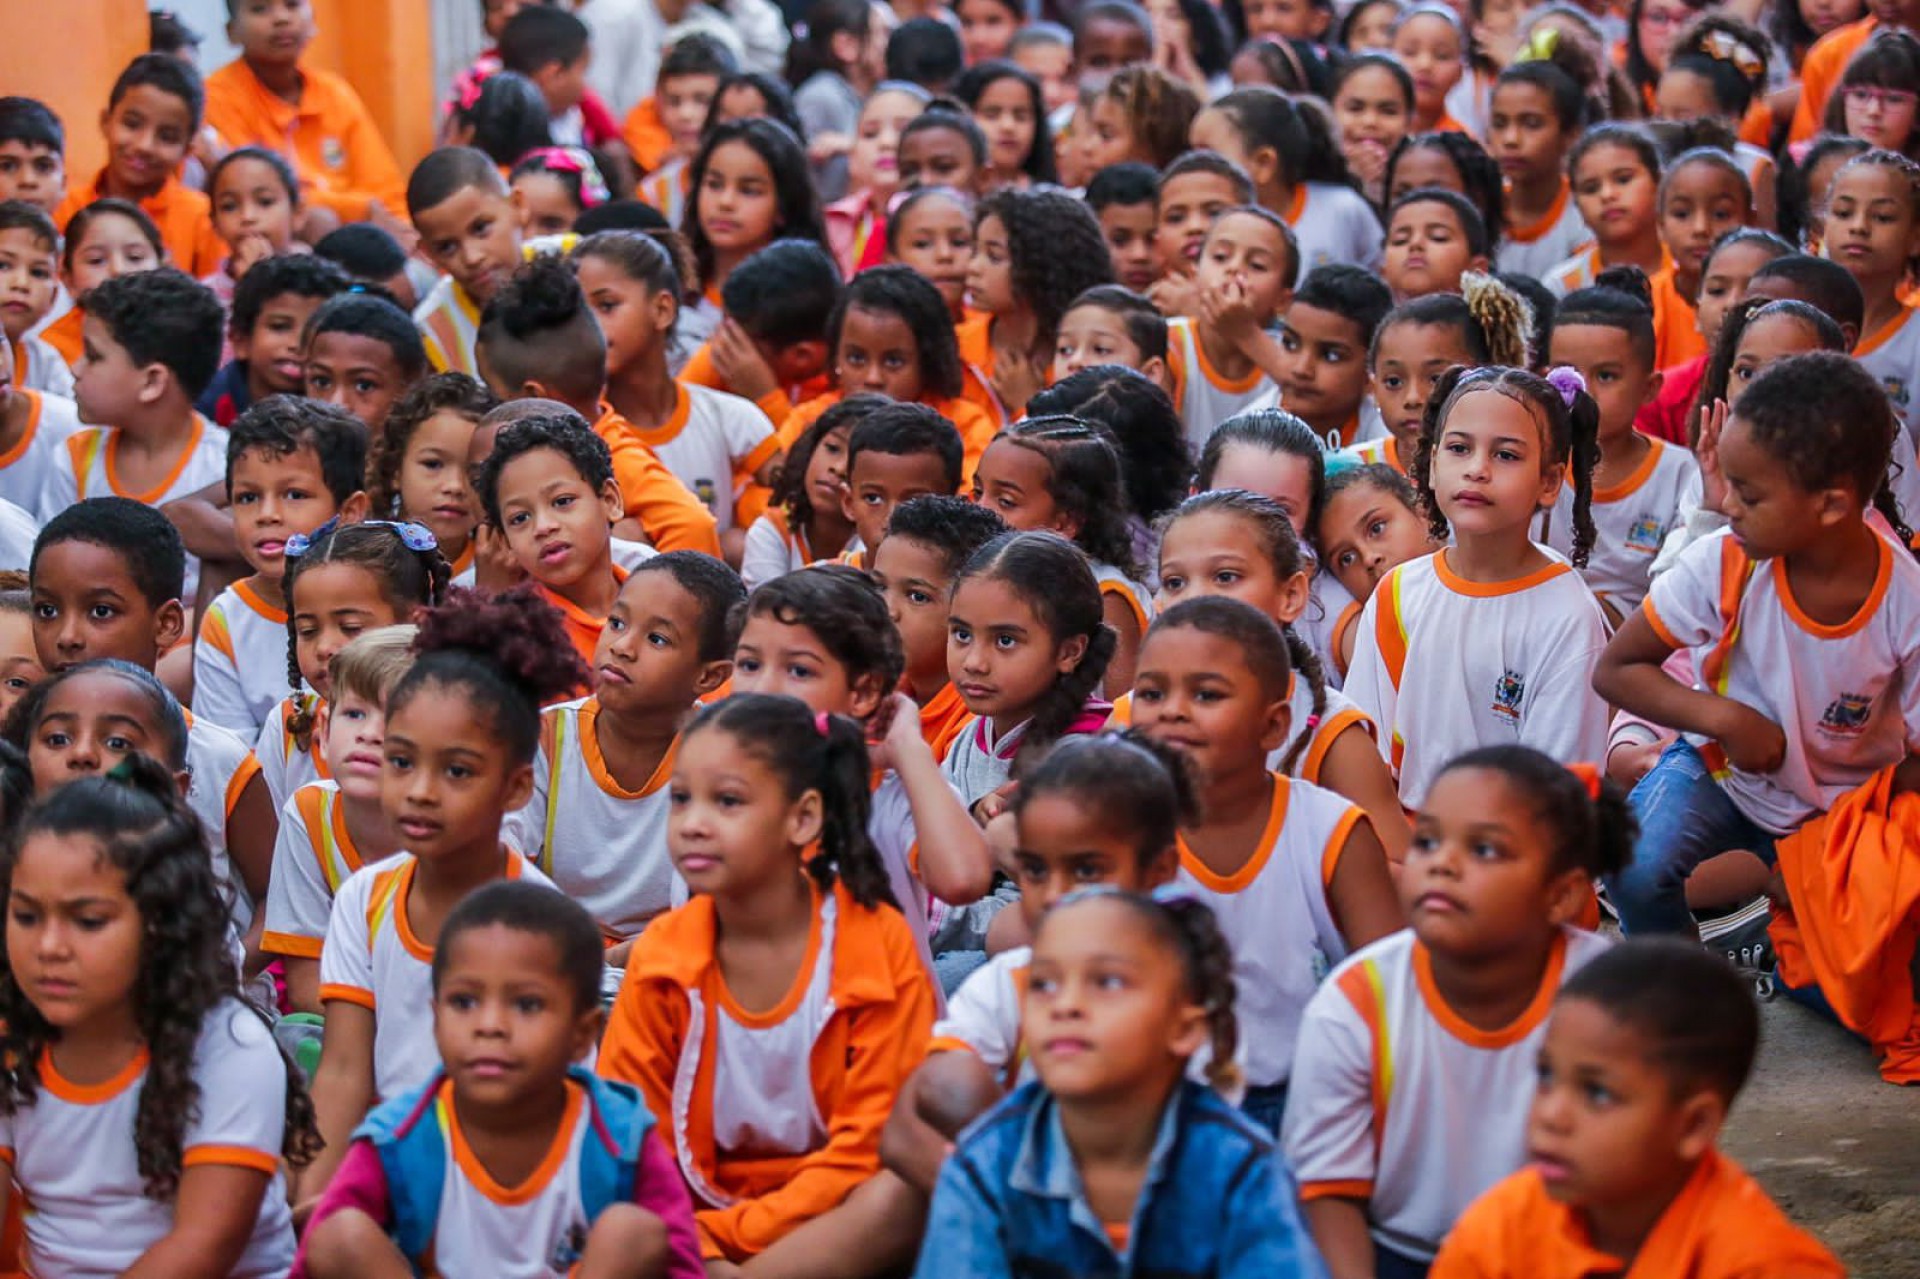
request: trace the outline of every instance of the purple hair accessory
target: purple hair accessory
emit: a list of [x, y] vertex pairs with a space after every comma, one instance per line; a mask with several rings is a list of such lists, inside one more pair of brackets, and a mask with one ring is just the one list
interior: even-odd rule
[[1555, 366], [1546, 375], [1546, 380], [1559, 394], [1566, 406], [1572, 408], [1576, 394], [1587, 391], [1587, 384], [1582, 374], [1572, 366]]

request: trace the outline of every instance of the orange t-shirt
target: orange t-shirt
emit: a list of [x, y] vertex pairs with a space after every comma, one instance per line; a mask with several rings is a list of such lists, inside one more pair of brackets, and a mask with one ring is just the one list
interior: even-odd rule
[[397, 218], [406, 216], [405, 184], [392, 152], [357, 94], [342, 77], [302, 64], [300, 102], [290, 103], [266, 87], [241, 57], [207, 76], [205, 118], [228, 147], [258, 145], [286, 156], [301, 181], [305, 199], [332, 210], [346, 221], [366, 221], [373, 199]]
[[[962, 489], [970, 485], [981, 456], [999, 430], [984, 411], [969, 400], [923, 401], [953, 422], [959, 432], [963, 445]], [[821, 416], [845, 396], [839, 391], [832, 391], [800, 404], [780, 425], [778, 432], [781, 448], [786, 451]]]
[[659, 115], [656, 97], [650, 96], [637, 103], [624, 120], [622, 127], [622, 137], [633, 157], [636, 167], [642, 175], [653, 173], [672, 155], [673, 139]]
[[1817, 41], [1808, 52], [1801, 67], [1801, 93], [1789, 133], [1789, 142], [1798, 143], [1811, 139], [1820, 132], [1828, 101], [1848, 63], [1859, 49], [1865, 45], [1880, 24], [1870, 15], [1831, 31]]
[[955, 326], [955, 333], [963, 366], [963, 384], [960, 398], [979, 407], [989, 418], [997, 431], [1006, 425], [1011, 416], [992, 386], [995, 358], [991, 340], [992, 314], [970, 311], [965, 319]]
[[1708, 353], [1706, 340], [1699, 332], [1694, 304], [1681, 293], [1676, 285], [1674, 269], [1671, 262], [1651, 279], [1656, 341], [1656, 368], [1667, 369]]
[[[596, 616], [536, 580], [535, 585], [544, 599], [560, 613], [573, 646], [591, 670], [598, 641], [607, 620], [605, 616]], [[630, 573], [617, 564], [612, 564], [612, 571], [617, 582], [624, 582]]]
[[[218, 272], [229, 251], [212, 226], [208, 196], [183, 185], [177, 176], [171, 176], [157, 194], [137, 202], [140, 208], [155, 222], [173, 266], [199, 279]], [[109, 193], [103, 189], [107, 176], [104, 169], [89, 182], [70, 188], [55, 213], [54, 220], [63, 233], [73, 214]], [[78, 358], [77, 344], [73, 358]]]
[[716, 520], [703, 503], [649, 450], [637, 440], [632, 425], [609, 406], [603, 406], [601, 415], [592, 427], [611, 450], [615, 481], [621, 493], [627, 515], [638, 520], [654, 548], [662, 552], [681, 549], [700, 551], [718, 557], [720, 552]]
[[944, 760], [952, 743], [966, 724], [973, 718], [952, 683], [948, 683], [929, 701], [920, 707], [920, 724], [923, 737], [938, 760]]

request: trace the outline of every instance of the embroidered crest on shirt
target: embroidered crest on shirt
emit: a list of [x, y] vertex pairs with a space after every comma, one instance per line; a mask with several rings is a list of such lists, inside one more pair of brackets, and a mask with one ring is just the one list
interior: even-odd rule
[[1524, 678], [1521, 674], [1508, 669], [1495, 682], [1492, 709], [1494, 713], [1516, 724], [1520, 718], [1522, 701], [1524, 697]]
[[1657, 553], [1663, 541], [1665, 530], [1657, 516], [1640, 516], [1627, 532], [1625, 543], [1626, 548], [1637, 553], [1651, 555]]
[[703, 478], [695, 480], [692, 486], [695, 496], [710, 509], [716, 509], [717, 491], [717, 486], [712, 479]]
[[1891, 401], [1903, 411], [1909, 406], [1911, 398], [1907, 379], [1899, 377], [1881, 377], [1883, 386]]
[[347, 158], [345, 149], [340, 139], [332, 137], [324, 137], [321, 141], [321, 152], [323, 163], [330, 169], [341, 169], [346, 163]]
[[1824, 710], [1818, 726], [1822, 733], [1830, 736], [1857, 737], [1865, 730], [1871, 713], [1871, 698], [1867, 695], [1843, 693]]

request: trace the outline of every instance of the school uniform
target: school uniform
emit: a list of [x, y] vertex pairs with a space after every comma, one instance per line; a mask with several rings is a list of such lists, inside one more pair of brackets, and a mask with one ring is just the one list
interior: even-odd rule
[[1920, 324], [1912, 307], [1903, 307], [1895, 317], [1873, 334], [1862, 336], [1853, 353], [1855, 358], [1884, 388], [1911, 442], [1920, 440]]
[[261, 949], [268, 953], [312, 959], [320, 958], [334, 898], [345, 881], [366, 864], [347, 829], [344, 802], [335, 781], [318, 781], [300, 787], [280, 809], [280, 821], [269, 884]]
[[1789, 141], [1796, 144], [1807, 142], [1822, 130], [1829, 97], [1837, 88], [1847, 65], [1858, 51], [1869, 42], [1881, 23], [1869, 13], [1860, 19], [1829, 31], [1808, 50], [1800, 69], [1801, 92], [1790, 127]]
[[[197, 280], [219, 269], [230, 251], [213, 227], [208, 196], [185, 185], [177, 175], [171, 175], [155, 194], [136, 203], [153, 220], [172, 264]], [[86, 181], [71, 186], [52, 217], [57, 226], [64, 229], [75, 213], [108, 194], [105, 188], [108, 174], [105, 168]]]
[[1655, 367], [1664, 370], [1707, 354], [1706, 340], [1699, 330], [1695, 302], [1681, 292], [1676, 282], [1674, 270], [1668, 265], [1650, 279], [1653, 304], [1656, 352]]
[[790, 529], [786, 511], [768, 510], [754, 521], [747, 531], [740, 572], [748, 591], [762, 583], [806, 567], [817, 560], [804, 531]]
[[675, 406], [667, 421], [656, 428], [641, 428], [622, 416], [618, 420], [630, 437], [647, 448], [713, 515], [720, 532], [733, 528], [736, 477], [750, 477], [781, 449], [771, 420], [748, 400], [701, 386], [677, 383]]
[[682, 226], [691, 201], [691, 170], [688, 160], [683, 157], [674, 159], [641, 180], [637, 190], [638, 199], [660, 211], [672, 227]]
[[1308, 607], [1292, 626], [1320, 662], [1329, 689], [1343, 689], [1347, 665], [1339, 659], [1339, 637], [1357, 618], [1362, 606], [1329, 571], [1315, 571], [1309, 582]]
[[228, 822], [244, 790], [261, 769], [244, 740], [231, 731], [184, 710], [188, 733], [187, 766], [190, 780], [185, 802], [202, 823], [217, 880], [232, 896], [232, 921], [243, 936], [252, 922], [253, 902], [243, 881], [231, 863], [227, 845]]
[[[133, 492], [123, 487], [117, 476], [117, 457], [121, 433], [119, 427], [84, 427], [69, 436], [53, 458], [39, 512], [43, 523], [80, 500], [101, 496], [120, 496], [157, 508], [225, 481], [228, 432], [195, 414], [192, 431], [170, 473], [158, 485], [144, 492]], [[191, 602], [197, 590], [200, 560], [188, 553], [181, 598]]]
[[1257, 367], [1241, 379], [1227, 379], [1214, 370], [1201, 346], [1193, 319], [1179, 316], [1168, 322], [1168, 361], [1173, 383], [1173, 398], [1186, 429], [1189, 451], [1197, 458], [1215, 429], [1229, 418], [1267, 402], [1277, 402], [1278, 389], [1273, 380]]
[[[833, 390], [832, 380], [825, 372], [802, 383], [794, 383], [779, 387], [753, 402], [777, 426], [784, 423], [797, 405]], [[710, 343], [699, 344], [675, 378], [684, 384], [703, 386], [732, 394], [739, 393], [719, 373], [714, 364]], [[783, 438], [783, 448], [792, 442]]]
[[288, 615], [284, 607], [274, 607], [245, 579], [226, 588], [208, 605], [201, 619], [193, 661], [195, 710], [200, 716], [254, 740], [277, 704], [285, 697], [288, 685]]
[[[538, 592], [560, 615], [572, 646], [592, 671], [596, 649], [607, 619], [605, 615], [595, 615], [537, 580], [533, 582]], [[616, 582], [623, 583], [629, 575], [627, 570], [614, 563], [612, 569]]]
[[1012, 417], [994, 389], [995, 355], [991, 340], [993, 317], [990, 313], [969, 311], [965, 319], [953, 326], [963, 367], [963, 389], [960, 397], [981, 408], [994, 423], [996, 430], [1003, 429]]
[[374, 200], [394, 217], [406, 216], [405, 183], [394, 155], [358, 95], [344, 78], [303, 61], [299, 69], [301, 85], [298, 102], [289, 102], [265, 86], [242, 57], [207, 75], [205, 119], [228, 148], [257, 144], [284, 156], [300, 180], [304, 201], [333, 211], [345, 222], [367, 221]]
[[[961, 437], [963, 448], [962, 488], [970, 483], [981, 456], [998, 431], [991, 418], [977, 405], [965, 399], [921, 401], [934, 409], [954, 424]], [[810, 426], [845, 397], [841, 391], [833, 390], [799, 404], [781, 423], [778, 434], [781, 449], [789, 449]]]
[[13, 384], [16, 392], [44, 393], [63, 398], [70, 403], [74, 388], [74, 380], [69, 360], [40, 336], [26, 334], [12, 342], [14, 353]]
[[[1335, 741], [1349, 728], [1360, 726], [1370, 739], [1376, 733], [1372, 722], [1344, 692], [1328, 686], [1325, 691], [1324, 704], [1316, 720], [1311, 685], [1296, 671], [1290, 674], [1287, 695], [1291, 725], [1288, 739], [1266, 756], [1270, 771], [1323, 787], [1322, 767]], [[1134, 722], [1131, 691], [1116, 699], [1108, 727], [1128, 727]], [[1303, 733], [1307, 741], [1283, 774], [1282, 765]]]
[[[330, 773], [316, 735], [303, 749], [287, 724], [296, 709], [296, 697], [287, 695], [273, 708], [256, 739], [253, 750], [277, 812], [298, 789], [312, 782], [330, 779]], [[323, 702], [315, 694], [298, 695], [309, 703], [315, 715]]]
[[1384, 232], [1374, 209], [1360, 193], [1343, 183], [1307, 182], [1296, 183], [1289, 208], [1278, 211], [1293, 231], [1299, 253], [1298, 279], [1303, 280], [1313, 268], [1336, 263], [1355, 264], [1375, 271], [1382, 261]]
[[1109, 597], [1122, 599], [1130, 611], [1143, 638], [1155, 614], [1152, 594], [1144, 584], [1130, 577], [1115, 566], [1104, 562], [1089, 560], [1089, 566], [1093, 571], [1103, 603]]
[[[968, 808], [1009, 781], [1013, 763], [1032, 721], [1028, 720], [1001, 729], [988, 717], [975, 717], [971, 728], [958, 734], [952, 741], [941, 769]], [[1078, 716], [1060, 736], [1064, 737], [1097, 732], [1104, 725], [1112, 709], [1110, 703], [1097, 699], [1090, 699]]]
[[451, 275], [443, 275], [411, 314], [419, 332], [430, 364], [435, 372], [459, 372], [478, 379], [479, 375], [475, 354], [482, 308]]
[[21, 388], [16, 380], [15, 393], [27, 403], [27, 424], [19, 440], [0, 457], [0, 498], [27, 511], [40, 513], [42, 519], [51, 517], [44, 509], [46, 492], [65, 440], [82, 429], [74, 402], [59, 395]]
[[694, 550], [720, 557], [716, 518], [661, 460], [639, 442], [637, 429], [613, 408], [603, 402], [599, 418], [592, 423], [593, 429], [610, 448], [615, 480], [622, 496], [626, 517], [638, 520], [654, 548], [660, 551]]
[[[1597, 532], [1587, 565], [1579, 574], [1593, 592], [1613, 604], [1622, 617], [1631, 613], [1646, 595], [1653, 561], [1669, 533], [1683, 522], [1683, 504], [1689, 491], [1697, 492], [1700, 485], [1698, 465], [1690, 451], [1655, 439], [1642, 463], [1618, 484], [1592, 492], [1591, 514]], [[1553, 508], [1543, 516], [1542, 542], [1563, 556], [1571, 555], [1574, 519], [1572, 485], [1563, 483]]]
[[1374, 1243], [1403, 1259], [1425, 1263], [1471, 1201], [1525, 1163], [1528, 1106], [1535, 1089], [1538, 1053], [1554, 997], [1565, 980], [1609, 945], [1600, 935], [1567, 927], [1555, 939], [1540, 985], [1524, 1011], [1507, 1026], [1487, 1032], [1464, 1022], [1434, 984], [1431, 956], [1412, 930], [1403, 930], [1363, 948], [1338, 966], [1310, 1000], [1300, 1027], [1282, 1144], [1306, 1202], [1332, 1197], [1365, 1200]]
[[1495, 253], [1495, 270], [1537, 278], [1544, 276], [1593, 240], [1593, 234], [1581, 214], [1577, 203], [1572, 197], [1570, 183], [1562, 177], [1558, 194], [1539, 220], [1524, 226], [1507, 225]]
[[953, 683], [948, 682], [933, 697], [919, 707], [919, 712], [922, 736], [932, 751], [936, 760], [944, 760], [954, 740], [964, 731], [973, 718]]

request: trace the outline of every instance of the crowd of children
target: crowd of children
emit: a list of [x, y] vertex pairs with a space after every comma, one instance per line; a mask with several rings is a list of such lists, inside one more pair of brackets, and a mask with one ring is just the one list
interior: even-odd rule
[[32, 98], [0, 97], [0, 893], [0, 1276], [1299, 1276], [1305, 1279], [1824, 1279], [1845, 1269], [1715, 1146], [1759, 1045], [1756, 988], [1779, 989], [1871, 1043], [1889, 1082], [1920, 1082], [1920, 878], [1920, 319], [1920, 9], [1913, 0], [1588, 0], [1539, 8], [1400, 0], [812, 0], [481, 0], [490, 47], [453, 85], [435, 150], [402, 166], [349, 82], [313, 64], [311, 0], [227, 0], [236, 59], [201, 78], [191, 34], [167, 14], [100, 106], [105, 168], [67, 171], [68, 122]]

